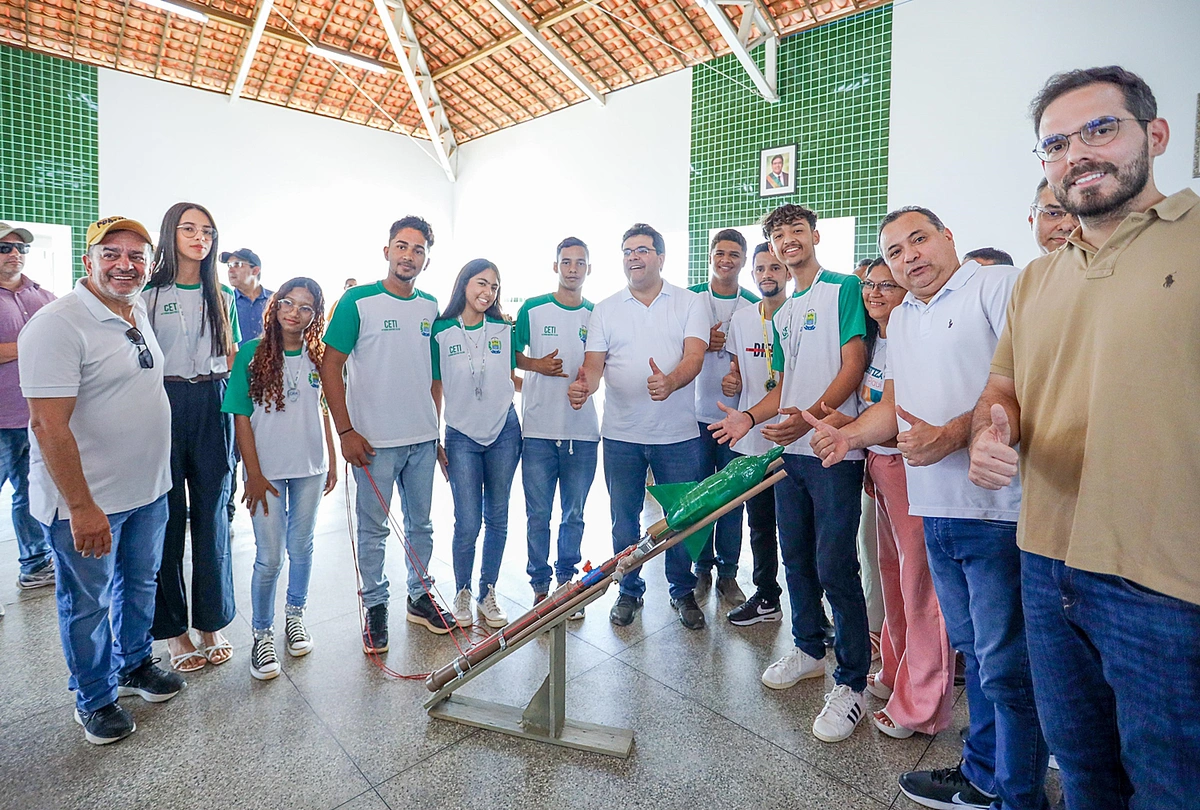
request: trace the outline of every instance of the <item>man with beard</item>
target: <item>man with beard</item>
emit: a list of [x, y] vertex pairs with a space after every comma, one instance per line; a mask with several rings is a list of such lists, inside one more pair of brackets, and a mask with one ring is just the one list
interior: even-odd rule
[[1020, 472], [1024, 493], [1019, 525], [1022, 591], [1036, 700], [1047, 740], [1057, 757], [1068, 808], [1194, 808], [1200, 745], [1200, 559], [1194, 532], [1200, 521], [1200, 429], [1193, 410], [1200, 387], [1195, 335], [1200, 331], [1200, 197], [1187, 189], [1165, 197], [1155, 186], [1152, 161], [1168, 147], [1169, 124], [1158, 116], [1154, 94], [1141, 78], [1117, 66], [1065, 72], [1051, 77], [1032, 105], [1037, 153], [1055, 197], [1082, 224], [1062, 248], [1031, 263], [1015, 285], [1006, 328], [998, 344], [987, 386], [974, 413], [970, 476], [978, 486], [1001, 490]]
[[60, 635], [75, 697], [75, 717], [90, 744], [108, 744], [136, 731], [134, 718], [116, 702], [119, 696], [137, 695], [152, 703], [167, 701], [186, 685], [181, 675], [160, 669], [151, 655], [157, 572], [161, 563], [170, 486], [171, 415], [163, 381], [164, 358], [150, 325], [141, 293], [152, 251], [148, 232], [139, 222], [112, 216], [88, 227], [83, 263], [88, 273], [71, 292], [40, 309], [17, 338], [22, 389], [30, 408], [31, 459], [30, 472], [31, 510], [50, 540], [58, 569], [57, 600]]
[[393, 223], [383, 253], [389, 269], [384, 281], [350, 288], [341, 298], [324, 337], [326, 348], [321, 370], [322, 383], [344, 457], [355, 469], [358, 554], [366, 621], [362, 642], [365, 655], [387, 652], [389, 581], [384, 572], [384, 545], [389, 533], [387, 507], [392, 501], [393, 484], [400, 489], [404, 533], [409, 547], [406, 620], [443, 635], [456, 627], [455, 619], [430, 595], [433, 581], [428, 572], [433, 546], [430, 514], [434, 471], [440, 452], [438, 416], [432, 392], [433, 378], [429, 342], [438, 308], [435, 298], [415, 288], [415, 278], [427, 267], [434, 238], [430, 225], [418, 216], [407, 216]]
[[1066, 243], [1067, 239], [1079, 224], [1076, 216], [1063, 208], [1056, 198], [1045, 177], [1039, 181], [1035, 194], [1035, 200], [1031, 206], [1028, 220], [1036, 242], [1042, 255], [1053, 252]]

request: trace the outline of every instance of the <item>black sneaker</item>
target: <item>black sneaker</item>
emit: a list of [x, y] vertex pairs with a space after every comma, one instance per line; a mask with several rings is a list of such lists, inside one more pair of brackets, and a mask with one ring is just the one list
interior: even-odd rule
[[186, 681], [181, 674], [163, 669], [155, 666], [160, 659], [147, 656], [139, 666], [119, 679], [118, 690], [118, 697], [136, 695], [148, 702], [157, 703], [166, 701], [177, 695], [186, 685]]
[[697, 601], [705, 599], [709, 594], [712, 588], [713, 581], [711, 569], [708, 571], [698, 571], [695, 575], [697, 581], [693, 592], [694, 596]]
[[696, 601], [694, 594], [690, 593], [680, 599], [671, 601], [671, 606], [678, 611], [680, 622], [687, 628], [693, 630], [702, 629], [705, 625], [705, 618]]
[[[456, 620], [451, 612], [443, 609], [429, 594], [423, 594], [415, 600], [409, 597], [407, 603], [406, 618], [408, 622], [425, 626], [429, 630], [438, 635], [446, 634], [457, 628]], [[386, 630], [385, 632], [385, 650], [386, 648]]]
[[74, 720], [84, 728], [86, 741], [96, 745], [103, 745], [119, 741], [136, 731], [136, 724], [131, 715], [115, 701], [93, 712], [83, 712], [76, 708], [74, 715]]
[[366, 609], [366, 627], [362, 635], [363, 650], [365, 654], [383, 653], [388, 650], [388, 605], [384, 603]]
[[625, 594], [620, 594], [610, 613], [610, 622], [617, 626], [626, 626], [632, 623], [635, 616], [642, 608], [644, 603], [642, 598], [638, 598]]
[[729, 622], [737, 626], [747, 626], [762, 622], [776, 622], [782, 620], [782, 610], [778, 601], [773, 602], [763, 597], [760, 593], [755, 593], [750, 599], [726, 614]]
[[960, 764], [952, 768], [929, 771], [915, 771], [902, 774], [899, 778], [899, 784], [903, 793], [909, 798], [920, 805], [938, 810], [962, 810], [962, 808], [975, 808], [985, 810], [990, 807], [995, 797], [986, 794], [979, 790], [963, 775]]

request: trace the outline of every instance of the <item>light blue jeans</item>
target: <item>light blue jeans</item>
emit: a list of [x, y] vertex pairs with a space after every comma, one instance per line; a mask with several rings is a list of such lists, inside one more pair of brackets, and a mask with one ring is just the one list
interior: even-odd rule
[[388, 603], [390, 582], [384, 572], [385, 543], [389, 533], [386, 511], [367, 476], [369, 471], [390, 509], [394, 484], [399, 491], [403, 516], [403, 527], [411, 553], [420, 563], [419, 568], [405, 555], [408, 568], [407, 592], [414, 600], [432, 588], [433, 579], [426, 574], [433, 550], [433, 528], [430, 515], [436, 454], [436, 440], [421, 443], [376, 449], [367, 468], [352, 467], [356, 483], [356, 512], [359, 565], [363, 586], [362, 599], [366, 608]]
[[[548, 593], [553, 573], [560, 584], [574, 579], [581, 557], [581, 544], [584, 532], [583, 514], [588, 493], [593, 482], [597, 464], [599, 442], [525, 438], [522, 451], [523, 467], [523, 484], [527, 515], [528, 572], [534, 593]], [[556, 486], [559, 491], [562, 515], [558, 531], [557, 559], [553, 569], [549, 563], [552, 511]]]
[[40, 570], [50, 563], [51, 557], [50, 545], [43, 533], [41, 526], [30, 514], [28, 484], [30, 445], [26, 428], [0, 429], [0, 486], [10, 480], [14, 489], [11, 506], [13, 525], [16, 535], [19, 554], [20, 574], [29, 575]]
[[323, 473], [312, 476], [269, 481], [280, 494], [266, 493], [267, 514], [259, 504], [251, 517], [257, 549], [251, 582], [252, 626], [256, 632], [273, 630], [274, 610], [277, 582], [283, 566], [285, 546], [289, 565], [286, 605], [302, 609], [306, 604], [312, 566], [314, 530], [317, 510], [327, 476]]

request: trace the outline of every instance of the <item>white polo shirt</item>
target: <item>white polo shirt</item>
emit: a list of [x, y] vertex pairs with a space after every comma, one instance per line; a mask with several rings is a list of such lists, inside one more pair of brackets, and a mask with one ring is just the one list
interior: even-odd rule
[[[160, 288], [147, 289], [141, 293], [152, 319], [154, 332], [165, 356], [163, 372], [165, 376], [176, 376], [189, 379], [198, 376], [229, 372], [227, 355], [212, 353], [211, 335], [203, 310], [202, 285], [171, 284]], [[227, 313], [231, 328], [233, 345], [240, 343], [240, 330], [234, 296], [230, 288], [220, 285], [220, 296]]]
[[[858, 393], [860, 413], [875, 404], [881, 401], [888, 371], [887, 356], [887, 339], [877, 335], [867, 369], [864, 374], [863, 381]], [[899, 448], [877, 445], [867, 448], [872, 452], [883, 455], [895, 455], [900, 453]]]
[[[83, 473], [95, 503], [107, 516], [149, 505], [170, 490], [171, 411], [163, 385], [163, 354], [149, 323], [144, 303], [139, 299], [134, 306], [134, 319], [154, 360], [153, 368], [143, 370], [138, 361], [139, 349], [125, 336], [131, 325], [111, 310], [80, 279], [72, 292], [42, 308], [30, 320], [18, 336], [18, 359], [22, 393], [28, 399], [75, 397], [76, 405], [68, 423], [78, 447]], [[70, 514], [45, 465], [36, 435], [30, 430], [30, 513], [46, 526], [56, 519], [70, 519]]]
[[[888, 378], [893, 378], [896, 404], [914, 416], [933, 425], [941, 425], [974, 408], [988, 378], [993, 355], [1005, 323], [1008, 304], [1019, 270], [1008, 265], [984, 266], [968, 260], [926, 304], [909, 293], [889, 317]], [[1017, 521], [1021, 495], [1019, 480], [997, 492], [981, 488], [968, 481], [969, 453], [964, 447], [932, 466], [906, 468], [911, 515], [919, 516]], [[898, 416], [898, 426], [902, 432], [911, 426]]]
[[[775, 340], [775, 329], [773, 319], [764, 319], [761, 313], [761, 304], [741, 308], [732, 316], [726, 345], [731, 353], [737, 357], [742, 378], [742, 390], [738, 398], [737, 410], [747, 410], [759, 402], [768, 392], [766, 385], [771, 376], [770, 360]], [[761, 436], [761, 425], [778, 422], [778, 417], [774, 417], [753, 427], [733, 448], [735, 452], [746, 455], [758, 455], [766, 452], [776, 445]], [[780, 374], [775, 372], [774, 377], [778, 386]]]
[[578, 411], [571, 407], [567, 392], [584, 360], [588, 330], [593, 304], [585, 300], [579, 307], [567, 307], [558, 302], [552, 293], [529, 299], [523, 304], [516, 318], [514, 338], [515, 349], [532, 359], [542, 358], [557, 349], [565, 377], [552, 377], [533, 372], [524, 373], [521, 396], [522, 402], [522, 429], [525, 438], [556, 440], [598, 441], [600, 437], [596, 405], [590, 397]]
[[707, 342], [709, 333], [708, 315], [700, 298], [694, 293], [663, 280], [661, 291], [649, 306], [642, 304], [627, 287], [596, 305], [588, 329], [587, 352], [605, 352], [604, 382], [606, 386], [605, 405], [601, 434], [605, 438], [632, 443], [655, 445], [676, 443], [699, 437], [699, 430], [695, 412], [695, 386], [694, 381], [672, 393], [664, 402], [654, 402], [648, 394], [647, 379], [652, 373], [649, 361], [652, 357], [663, 374], [670, 374], [683, 358], [684, 339], [691, 337]]
[[[842, 368], [841, 347], [849, 341], [865, 335], [865, 312], [858, 279], [854, 276], [832, 272], [821, 268], [809, 289], [795, 292], [774, 317], [777, 333], [772, 361], [776, 370], [784, 372], [781, 407], [812, 409]], [[784, 453], [815, 456], [806, 434], [785, 447]], [[853, 418], [858, 415], [858, 398], [852, 394], [843, 404], [825, 403]], [[866, 458], [862, 450], [852, 450], [845, 457], [851, 461]]]
[[705, 351], [703, 367], [695, 380], [696, 398], [696, 411], [698, 422], [706, 425], [724, 419], [724, 414], [717, 405], [718, 401], [729, 407], [734, 407], [738, 400], [738, 396], [726, 397], [721, 390], [721, 381], [730, 371], [731, 354], [728, 346], [731, 318], [736, 312], [753, 306], [759, 299], [747, 290], [739, 287], [738, 293], [731, 296], [721, 296], [711, 291], [711, 283], [703, 283], [687, 288], [699, 296], [707, 309], [710, 327], [719, 323], [727, 339], [727, 347], [717, 352]]
[[284, 353], [282, 390], [284, 395], [282, 409], [278, 409], [273, 398], [265, 405], [251, 399], [249, 390], [250, 378], [250, 363], [261, 343], [261, 338], [255, 338], [245, 344], [238, 352], [222, 406], [222, 412], [249, 417], [262, 475], [269, 480], [281, 480], [326, 474], [328, 470], [328, 456], [321, 399], [321, 383], [318, 369], [305, 350]]
[[407, 299], [389, 293], [381, 281], [348, 289], [338, 302], [324, 337], [325, 344], [347, 355], [347, 406], [353, 428], [374, 447], [395, 447], [436, 440], [439, 435], [438, 418], [430, 391], [431, 381], [430, 338], [438, 310], [436, 298], [417, 290]]
[[487, 317], [474, 327], [461, 328], [455, 318], [435, 321], [430, 351], [433, 379], [442, 381], [445, 423], [481, 445], [488, 446], [497, 439], [505, 424], [515, 393], [511, 372], [515, 367], [515, 351], [512, 338], [513, 326], [506, 321]]

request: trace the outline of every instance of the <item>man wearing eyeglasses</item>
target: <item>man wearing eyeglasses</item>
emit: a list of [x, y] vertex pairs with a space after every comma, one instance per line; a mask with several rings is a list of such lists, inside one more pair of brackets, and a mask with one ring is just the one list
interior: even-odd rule
[[151, 327], [141, 295], [151, 257], [150, 235], [142, 224], [124, 217], [108, 217], [88, 227], [83, 263], [88, 275], [70, 293], [40, 309], [17, 340], [22, 390], [29, 403], [31, 444], [30, 487], [31, 511], [50, 539], [58, 571], [57, 599], [60, 635], [70, 674], [69, 686], [75, 693], [75, 717], [90, 744], [114, 743], [137, 730], [133, 716], [116, 702], [119, 696], [137, 695], [149, 702], [167, 701], [186, 685], [181, 675], [158, 668], [151, 652], [157, 572], [161, 563], [170, 481], [171, 414], [163, 383], [163, 355]]
[[1079, 224], [1075, 215], [1065, 209], [1058, 201], [1044, 176], [1036, 188], [1035, 200], [1030, 209], [1029, 222], [1036, 242], [1042, 255], [1053, 252], [1066, 243], [1067, 239]]
[[27, 589], [55, 585], [55, 570], [50, 548], [37, 522], [30, 514], [28, 484], [30, 446], [28, 436], [29, 411], [20, 389], [17, 336], [34, 313], [55, 299], [54, 295], [23, 274], [25, 259], [34, 237], [28, 230], [0, 222], [0, 487], [7, 481], [13, 485], [12, 517], [19, 553], [18, 588]]
[[1007, 326], [997, 347], [987, 387], [974, 413], [970, 477], [981, 488], [1005, 490], [1019, 471], [1024, 493], [1017, 536], [1030, 659], [1042, 725], [1059, 764], [1068, 808], [1195, 808], [1200, 742], [1200, 564], [1195, 535], [1200, 519], [1200, 437], [1194, 405], [1200, 390], [1196, 335], [1200, 326], [1200, 197], [1188, 188], [1167, 197], [1155, 187], [1154, 160], [1168, 148], [1169, 129], [1146, 82], [1116, 65], [1061, 74], [1051, 77], [1032, 105], [1038, 156], [1055, 197], [1081, 224], [1061, 248], [1029, 264], [1015, 286]]
[[[246, 247], [232, 252], [222, 252], [219, 257], [220, 261], [226, 265], [230, 283], [234, 290], [234, 301], [238, 314], [238, 322], [241, 329], [241, 339], [239, 348], [250, 340], [261, 337], [263, 329], [263, 317], [273, 291], [265, 288], [261, 283], [261, 261], [256, 253]], [[234, 500], [231, 494], [230, 503]]]

